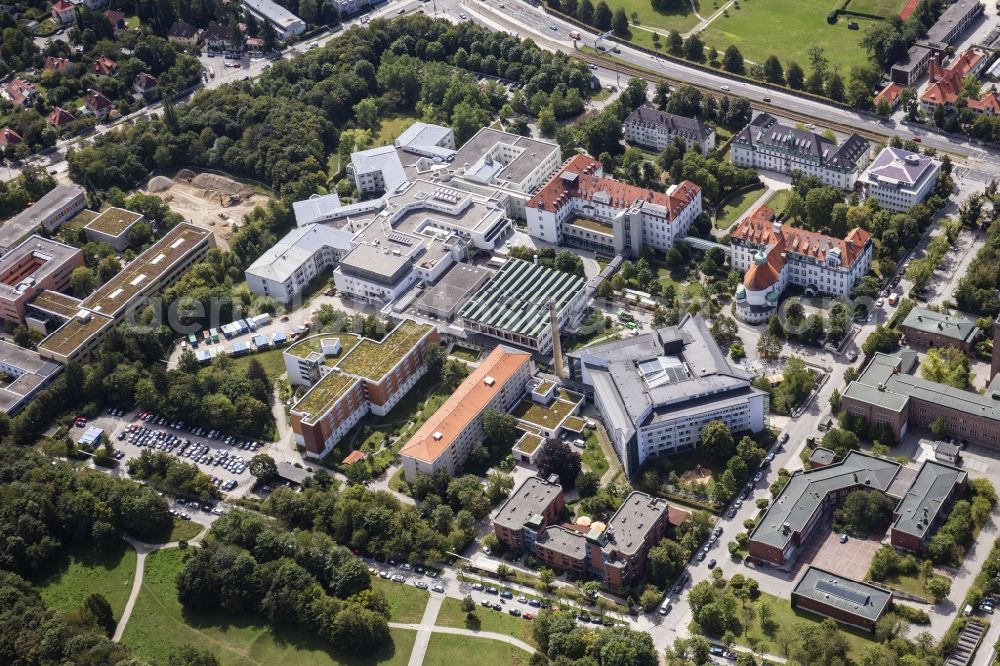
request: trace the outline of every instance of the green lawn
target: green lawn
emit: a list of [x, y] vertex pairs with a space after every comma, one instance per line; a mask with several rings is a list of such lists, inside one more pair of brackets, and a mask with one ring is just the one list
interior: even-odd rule
[[[808, 623], [819, 623], [824, 619], [819, 616], [792, 608], [788, 600], [779, 598], [762, 592], [760, 598], [769, 600], [772, 611], [772, 621], [776, 629], [769, 635], [764, 633], [761, 629], [759, 621], [755, 619], [749, 634], [759, 641], [759, 650], [772, 654], [783, 654], [780, 645], [776, 642], [775, 638], [781, 635], [782, 627], [787, 627], [795, 636], [796, 632], [796, 626]], [[856, 658], [865, 647], [876, 644], [873, 635], [861, 630], [839, 625], [849, 644], [848, 653], [849, 658]], [[737, 637], [737, 644], [748, 645], [747, 636], [741, 633]]]
[[790, 196], [793, 191], [789, 189], [787, 190], [780, 190], [776, 192], [770, 197], [766, 203], [767, 206], [772, 209], [775, 213], [780, 215], [784, 210]]
[[[532, 635], [532, 622], [521, 618], [509, 615], [505, 610], [500, 612], [490, 609], [483, 608], [477, 601], [477, 614], [480, 621], [479, 630], [499, 633], [514, 637], [533, 645], [537, 645]], [[461, 609], [461, 601], [450, 597], [445, 599], [438, 615], [436, 625], [446, 627], [468, 628], [465, 623], [465, 614]]]
[[609, 464], [605, 455], [599, 444], [595, 430], [591, 430], [586, 440], [586, 447], [582, 455], [582, 461], [587, 468], [599, 477], [603, 476], [609, 468]]
[[451, 350], [450, 355], [463, 360], [474, 363], [478, 361], [480, 356], [479, 352], [456, 345]]
[[482, 664], [514, 666], [527, 666], [530, 660], [530, 655], [521, 649], [496, 640], [437, 633], [431, 636], [422, 666], [455, 666], [465, 664]]
[[[899, 15], [902, 10], [907, 4], [907, 0], [851, 0], [847, 7], [848, 11], [881, 16], [887, 18]], [[853, 20], [852, 17], [847, 20]]]
[[273, 349], [267, 351], [251, 354], [237, 358], [232, 359], [233, 369], [240, 372], [244, 371], [252, 358], [260, 363], [268, 377], [273, 381], [285, 373], [285, 369], [282, 349]]
[[390, 479], [388, 483], [389, 488], [397, 492], [403, 492], [404, 488], [408, 487], [406, 482], [403, 468], [401, 466]]
[[398, 116], [382, 120], [379, 133], [374, 137], [372, 146], [382, 146], [390, 144], [404, 131], [418, 119], [411, 116]]
[[422, 619], [429, 595], [429, 593], [407, 584], [402, 584], [379, 578], [372, 580], [372, 587], [383, 591], [389, 600], [392, 621], [402, 623], [418, 623]]
[[738, 197], [731, 198], [727, 203], [718, 210], [715, 222], [715, 226], [720, 229], [725, 229], [735, 222], [737, 218], [741, 215], [759, 198], [766, 188], [762, 185], [759, 186]]
[[394, 666], [404, 666], [408, 661], [415, 639], [415, 632], [391, 630], [392, 642], [376, 655], [358, 657], [342, 654], [332, 649], [329, 644], [310, 632], [286, 628], [276, 629], [269, 626], [257, 615], [235, 615], [226, 612], [204, 613], [190, 613], [183, 610], [176, 597], [175, 579], [183, 566], [182, 551], [170, 549], [150, 554], [146, 561], [142, 590], [122, 640], [140, 658], [165, 663], [167, 655], [175, 649], [189, 644], [212, 652], [223, 666], [290, 664], [297, 666], [346, 665], [354, 666], [382, 664]]
[[92, 548], [66, 548], [60, 556], [53, 558], [50, 565], [33, 578], [46, 606], [58, 610], [67, 610], [77, 607], [93, 592], [98, 592], [106, 597], [112, 608], [116, 619], [121, 616], [131, 591], [136, 567], [136, 551], [123, 541], [102, 553]]
[[[619, 7], [624, 8], [627, 16], [631, 17], [633, 12], [637, 13], [639, 25], [662, 32], [675, 31], [684, 33], [695, 27], [699, 20], [697, 15], [691, 11], [688, 1], [677, 3], [670, 10], [662, 12], [655, 10], [648, 0], [610, 0], [608, 4], [612, 12]], [[695, 6], [702, 15], [706, 17], [713, 11], [711, 3], [695, 1]], [[648, 31], [637, 29], [632, 29], [633, 38], [638, 34], [650, 35]], [[663, 37], [662, 42], [667, 42]]]
[[843, 4], [838, 0], [745, 0], [740, 3], [740, 9], [730, 8], [728, 17], [719, 15], [702, 34], [704, 42], [722, 52], [730, 45], [736, 45], [746, 60], [763, 63], [770, 55], [777, 55], [785, 68], [794, 60], [808, 72], [810, 67], [808, 49], [814, 46], [822, 48], [831, 65], [839, 65], [841, 76], [847, 77], [854, 66], [867, 63], [868, 56], [858, 43], [871, 21], [854, 17], [849, 20], [861, 23], [859, 31], [849, 30], [845, 18], [834, 25], [826, 23], [826, 14]]

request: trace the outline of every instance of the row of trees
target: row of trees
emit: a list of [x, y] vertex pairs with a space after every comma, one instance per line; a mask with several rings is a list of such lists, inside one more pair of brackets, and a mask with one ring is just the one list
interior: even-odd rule
[[167, 491], [206, 500], [219, 498], [219, 490], [211, 483], [210, 477], [199, 469], [197, 465], [185, 462], [162, 451], [143, 450], [139, 456], [129, 460], [127, 464], [129, 473], [132, 477], [146, 481], [152, 486]]
[[579, 626], [572, 611], [543, 610], [532, 624], [532, 634], [542, 654], [558, 663], [587, 663], [599, 666], [657, 666], [658, 654], [650, 635], [620, 625], [599, 631]]
[[956, 304], [960, 310], [987, 317], [994, 318], [1000, 311], [1000, 297], [997, 290], [1000, 285], [1000, 216], [994, 216], [986, 230], [986, 240], [966, 269], [966, 273], [959, 281], [954, 294]]

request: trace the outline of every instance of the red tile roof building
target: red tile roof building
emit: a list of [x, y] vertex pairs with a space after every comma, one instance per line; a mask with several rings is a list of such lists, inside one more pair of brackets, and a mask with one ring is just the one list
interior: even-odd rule
[[45, 59], [44, 69], [58, 71], [64, 74], [69, 73], [73, 65], [73, 64], [69, 59], [60, 57], [50, 56]]
[[106, 10], [104, 13], [105, 18], [109, 21], [114, 29], [118, 30], [125, 29], [126, 25], [125, 21], [126, 15], [122, 12], [114, 10]]
[[3, 147], [15, 145], [22, 143], [22, 139], [19, 134], [9, 127], [0, 128], [0, 147]]
[[882, 100], [886, 101], [891, 109], [895, 109], [900, 102], [902, 91], [906, 88], [896, 83], [890, 83], [874, 98], [874, 102], [876, 109]]
[[59, 24], [64, 25], [75, 21], [76, 11], [75, 6], [66, 0], [58, 0], [52, 5], [51, 12], [54, 20]]
[[731, 235], [733, 268], [745, 271], [743, 284], [737, 290], [737, 314], [747, 322], [762, 322], [776, 312], [778, 301], [783, 290], [790, 283], [815, 292], [847, 297], [857, 283], [870, 269], [872, 250], [871, 233], [859, 228], [851, 229], [843, 240], [820, 233], [797, 228], [777, 222], [773, 210], [761, 205], [738, 224]]
[[65, 126], [76, 121], [77, 119], [73, 114], [58, 106], [53, 108], [48, 117], [48, 122], [55, 127], [60, 129]]
[[117, 74], [118, 66], [117, 62], [112, 59], [105, 56], [101, 56], [93, 63], [90, 70], [92, 74], [100, 76], [114, 76]]
[[112, 102], [105, 96], [101, 93], [89, 88], [84, 97], [84, 107], [86, 111], [100, 118], [103, 118], [111, 113], [114, 109]]
[[144, 72], [137, 75], [133, 83], [133, 90], [137, 93], [144, 95], [151, 95], [156, 91], [158, 83], [156, 78], [149, 74]]
[[[968, 49], [955, 59], [951, 66], [946, 68], [931, 62], [929, 69], [930, 84], [920, 97], [921, 104], [929, 112], [933, 112], [935, 107], [940, 104], [950, 111], [957, 104], [966, 76], [975, 76], [984, 68], [989, 59], [985, 55], [973, 49]], [[969, 108], [978, 113], [991, 113], [996, 104], [985, 99], [993, 95], [987, 95], [984, 99], [976, 100], [971, 98], [967, 100]]]
[[19, 78], [15, 78], [2, 89], [3, 96], [16, 106], [23, 107], [31, 104], [38, 95], [38, 90], [28, 82]]
[[678, 237], [684, 236], [694, 219], [702, 210], [701, 188], [688, 180], [670, 187], [666, 193], [639, 187], [618, 181], [604, 175], [601, 163], [585, 155], [575, 155], [525, 205], [529, 234], [533, 237], [552, 243], [571, 245], [614, 255], [622, 252], [636, 256], [646, 244], [663, 251], [670, 249]]

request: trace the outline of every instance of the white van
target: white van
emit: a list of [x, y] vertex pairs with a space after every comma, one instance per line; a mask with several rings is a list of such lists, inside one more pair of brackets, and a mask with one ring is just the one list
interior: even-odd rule
[[672, 604], [668, 601], [664, 601], [660, 607], [658, 613], [662, 616], [666, 616], [670, 612], [672, 608]]

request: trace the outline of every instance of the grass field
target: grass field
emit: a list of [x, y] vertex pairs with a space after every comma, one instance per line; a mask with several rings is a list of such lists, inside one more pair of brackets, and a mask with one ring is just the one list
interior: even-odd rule
[[392, 621], [402, 623], [416, 623], [421, 621], [429, 596], [428, 592], [420, 590], [413, 586], [394, 582], [379, 578], [375, 578], [372, 582], [372, 587], [383, 591], [388, 599], [390, 606], [391, 617]]
[[261, 618], [253, 615], [234, 615], [226, 612], [208, 613], [186, 613], [176, 599], [175, 579], [183, 566], [182, 553], [175, 548], [151, 553], [147, 559], [142, 590], [121, 642], [132, 648], [139, 658], [165, 663], [167, 655], [175, 649], [189, 644], [212, 652], [223, 666], [285, 664], [300, 666], [372, 666], [376, 665], [403, 666], [407, 663], [415, 640], [415, 632], [391, 630], [392, 642], [378, 654], [362, 657], [341, 654], [331, 649], [328, 643], [309, 632], [290, 629], [275, 629], [267, 626]]
[[268, 377], [273, 381], [285, 373], [285, 369], [282, 349], [274, 349], [233, 359], [232, 360], [233, 369], [242, 372], [253, 358], [260, 363]]
[[[479, 630], [504, 634], [524, 641], [534, 646], [537, 645], [532, 635], [532, 622], [521, 618], [512, 616], [505, 612], [500, 612], [484, 608], [477, 603], [477, 614], [480, 620]], [[461, 601], [450, 597], [445, 599], [438, 615], [436, 625], [445, 627], [468, 628], [465, 623], [465, 614], [461, 609]]]
[[474, 363], [478, 361], [480, 356], [479, 352], [463, 347], [456, 345], [451, 350], [450, 355], [463, 360]]
[[46, 606], [56, 610], [67, 610], [77, 607], [93, 592], [99, 592], [108, 599], [116, 619], [120, 618], [130, 594], [136, 567], [136, 551], [124, 541], [104, 553], [100, 553], [90, 548], [72, 548], [64, 551], [64, 555], [53, 559], [51, 565], [33, 579]]
[[766, 188], [762, 184], [739, 197], [732, 198], [723, 206], [718, 210], [715, 222], [715, 226], [720, 229], [726, 229], [743, 213], [748, 209], [751, 204], [759, 198]]
[[907, 3], [907, 0], [851, 0], [847, 7], [847, 11], [869, 14], [880, 16], [887, 18], [898, 16]]
[[372, 146], [381, 146], [391, 144], [404, 131], [417, 120], [414, 116], [397, 116], [382, 120], [379, 133], [373, 138]]
[[815, 45], [822, 48], [828, 61], [841, 67], [840, 75], [847, 78], [851, 67], [868, 62], [868, 55], [857, 42], [871, 21], [851, 17], [860, 24], [860, 31], [848, 30], [846, 19], [830, 26], [826, 21], [827, 12], [840, 7], [838, 0], [744, 0], [740, 9], [730, 8], [728, 17], [719, 15], [701, 35], [707, 46], [715, 46], [721, 53], [730, 45], [736, 45], [746, 60], [763, 63], [770, 55], [777, 55], [785, 69], [793, 60], [809, 72], [808, 49]]
[[779, 190], [770, 197], [765, 204], [772, 209], [775, 213], [780, 215], [784, 210], [792, 190]]
[[609, 464], [605, 455], [599, 444], [595, 430], [591, 430], [586, 440], [586, 447], [582, 455], [582, 461], [587, 468], [599, 477], [603, 476], [609, 468]]
[[527, 666], [530, 660], [530, 654], [518, 648], [495, 640], [436, 633], [431, 636], [422, 666], [456, 666], [462, 664], [482, 664], [514, 666]]
[[[619, 7], [623, 7], [627, 16], [631, 17], [633, 11], [637, 13], [639, 25], [665, 32], [673, 30], [684, 33], [695, 27], [699, 21], [698, 16], [690, 10], [689, 2], [678, 3], [677, 7], [668, 12], [661, 12], [654, 9], [648, 0], [613, 0], [607, 3], [612, 11]], [[703, 3], [695, 0], [694, 5], [703, 16], [709, 15], [701, 11], [712, 12], [711, 3]], [[632, 29], [633, 37], [638, 33], [650, 34], [648, 31]]]

